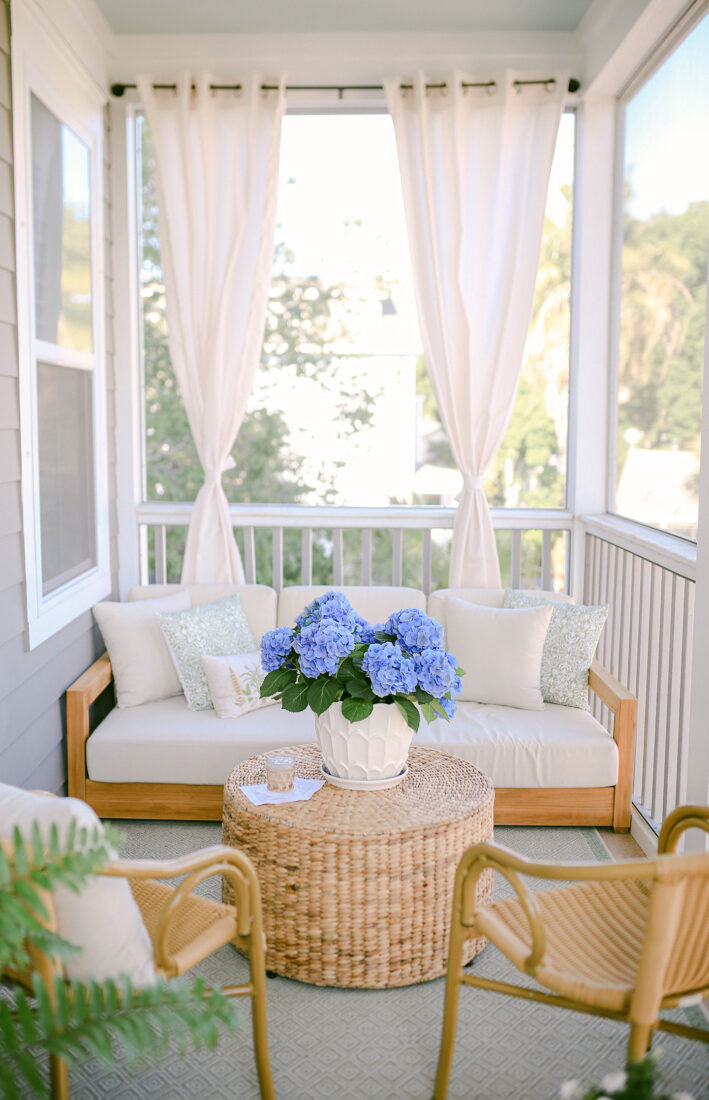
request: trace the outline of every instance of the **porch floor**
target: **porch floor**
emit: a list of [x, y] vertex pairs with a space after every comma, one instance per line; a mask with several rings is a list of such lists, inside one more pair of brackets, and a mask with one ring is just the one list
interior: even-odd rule
[[[267, 983], [271, 1056], [279, 1100], [425, 1100], [432, 1094], [442, 1017], [444, 980], [386, 991], [322, 989], [275, 977]], [[580, 1015], [472, 989], [461, 991], [460, 1025], [449, 1095], [452, 1100], [556, 1100], [561, 1082], [574, 1077], [599, 1084], [604, 1074], [623, 1067], [628, 1028], [609, 1020]], [[223, 1036], [218, 1049], [171, 1056], [135, 1076], [122, 1066], [107, 1071], [91, 1061], [72, 1073], [73, 1099], [131, 1100], [137, 1096], [168, 1100], [257, 1099], [258, 1090], [252, 1054], [249, 1008], [245, 1007], [241, 1025], [234, 1036]], [[499, 828], [495, 830], [496, 840], [531, 858], [580, 861], [640, 856], [640, 850], [630, 837], [615, 837], [610, 831], [587, 828]], [[121, 853], [128, 857], [169, 857], [221, 841], [219, 824], [156, 822], [115, 822], [127, 839]], [[663, 1033], [654, 1042], [662, 1048], [661, 1066], [668, 1092], [685, 1090], [696, 1098], [709, 1097], [709, 1047]], [[198, 968], [206, 979], [216, 985], [244, 980], [247, 968], [244, 960], [228, 945]], [[494, 948], [488, 946], [473, 964], [477, 972], [500, 979], [519, 980], [519, 975]], [[690, 1009], [692, 1024], [702, 1025], [702, 1009]], [[498, 881], [496, 888], [503, 897], [507, 884]], [[207, 891], [215, 895], [219, 887], [210, 882]], [[674, 1016], [686, 1022], [688, 1017], [678, 1009]]]

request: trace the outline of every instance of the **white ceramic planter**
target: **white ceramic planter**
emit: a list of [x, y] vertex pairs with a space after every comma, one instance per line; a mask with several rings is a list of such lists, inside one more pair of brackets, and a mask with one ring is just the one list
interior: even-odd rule
[[341, 702], [333, 703], [322, 715], [315, 717], [316, 734], [325, 766], [331, 774], [344, 779], [381, 779], [393, 777], [401, 773], [406, 762], [413, 734], [399, 708], [394, 704], [375, 703], [370, 717], [358, 722], [351, 722], [343, 717]]

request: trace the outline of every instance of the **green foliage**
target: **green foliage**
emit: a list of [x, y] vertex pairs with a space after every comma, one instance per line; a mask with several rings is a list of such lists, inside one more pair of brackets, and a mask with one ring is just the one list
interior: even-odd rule
[[647, 1055], [642, 1061], [630, 1064], [626, 1070], [607, 1075], [599, 1086], [587, 1086], [577, 1081], [566, 1082], [562, 1087], [560, 1095], [566, 1100], [600, 1100], [611, 1097], [615, 1100], [672, 1100], [688, 1094], [665, 1091], [659, 1080], [657, 1064], [660, 1053], [659, 1047]]
[[[59, 1055], [71, 1067], [91, 1055], [109, 1066], [122, 1050], [131, 1065], [164, 1055], [173, 1038], [184, 1051], [188, 1037], [197, 1046], [215, 1047], [220, 1025], [233, 1026], [236, 1010], [220, 991], [207, 992], [201, 979], [191, 984], [159, 984], [136, 991], [127, 979], [119, 987], [113, 982], [66, 982], [58, 975], [50, 988], [37, 973], [32, 974], [32, 996], [13, 986], [11, 996], [0, 996], [0, 1096], [13, 1100], [30, 1092], [39, 1096], [47, 1096], [47, 1087], [36, 1060], [39, 1053]], [[27, 841], [16, 828], [11, 844], [0, 845], [0, 974], [10, 970], [22, 972], [31, 968], [30, 947], [59, 960], [78, 950], [44, 925], [49, 916], [43, 895], [60, 886], [76, 891], [103, 867], [112, 854], [119, 835], [108, 828], [81, 829], [72, 821], [61, 844], [56, 826], [52, 824], [46, 843], [35, 821]]]
[[171, 1040], [176, 1041], [181, 1054], [186, 1051], [188, 1036], [196, 1048], [217, 1046], [220, 1026], [233, 1027], [236, 1016], [236, 1009], [221, 992], [213, 990], [207, 993], [204, 981], [199, 979], [189, 986], [183, 983], [159, 984], [136, 991], [127, 979], [119, 987], [112, 981], [69, 984], [57, 977], [51, 989], [35, 974], [31, 999], [22, 989], [15, 992], [14, 1005], [0, 998], [0, 1035], [3, 1041], [3, 1053], [0, 1062], [0, 1093], [11, 1100], [25, 1095], [22, 1080], [37, 1095], [46, 1096], [46, 1087], [37, 1063], [37, 1054], [43, 1052], [60, 1056], [71, 1068], [91, 1056], [109, 1067], [121, 1051], [130, 1065], [140, 1066], [167, 1053]]

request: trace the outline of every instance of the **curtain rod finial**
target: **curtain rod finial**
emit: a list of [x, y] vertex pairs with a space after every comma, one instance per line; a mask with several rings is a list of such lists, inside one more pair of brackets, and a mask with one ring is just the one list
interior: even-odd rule
[[126, 89], [125, 85], [121, 83], [115, 83], [110, 86], [110, 91], [113, 96], [119, 98], [123, 97]]
[[570, 78], [568, 85], [568, 92], [573, 93], [577, 92], [580, 88], [580, 81], [575, 78]]

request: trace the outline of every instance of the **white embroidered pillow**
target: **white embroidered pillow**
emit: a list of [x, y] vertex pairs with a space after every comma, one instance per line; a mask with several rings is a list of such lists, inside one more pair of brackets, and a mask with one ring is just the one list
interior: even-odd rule
[[235, 718], [261, 707], [276, 702], [274, 698], [260, 699], [260, 690], [265, 674], [262, 668], [260, 651], [256, 650], [250, 653], [221, 656], [202, 655], [202, 662], [214, 708], [219, 718]]

